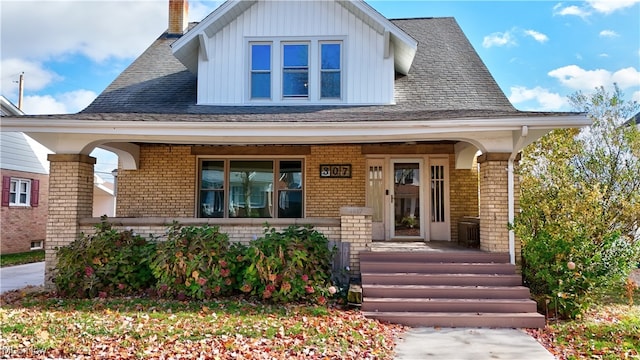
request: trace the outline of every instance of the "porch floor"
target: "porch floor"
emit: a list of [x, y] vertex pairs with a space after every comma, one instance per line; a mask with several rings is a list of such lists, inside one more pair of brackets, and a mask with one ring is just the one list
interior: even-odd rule
[[449, 241], [431, 241], [427, 242], [421, 241], [415, 241], [411, 242], [405, 241], [400, 242], [384, 241], [375, 241], [370, 244], [371, 251], [376, 252], [482, 252], [480, 249], [461, 246], [457, 242]]

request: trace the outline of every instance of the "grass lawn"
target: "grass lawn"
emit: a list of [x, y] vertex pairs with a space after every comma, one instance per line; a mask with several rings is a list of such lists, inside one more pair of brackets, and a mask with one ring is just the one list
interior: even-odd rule
[[633, 304], [629, 304], [629, 300], [622, 289], [607, 296], [594, 306], [580, 319], [569, 321], [551, 321], [545, 329], [535, 330], [528, 330], [536, 338], [559, 359], [640, 359], [640, 290], [634, 290]]
[[24, 253], [6, 254], [0, 255], [0, 267], [10, 266], [44, 261], [45, 255], [45, 250], [33, 250], [35, 251], [23, 252]]
[[392, 359], [395, 337], [403, 331], [403, 327], [383, 324], [365, 318], [357, 312], [324, 307], [297, 305], [283, 306], [253, 303], [242, 299], [211, 302], [186, 302], [144, 299], [109, 299], [75, 300], [59, 299], [43, 293], [27, 294], [17, 291], [0, 296], [0, 357], [61, 358], [113, 358], [132, 359], [136, 358], [155, 359], [163, 358], [242, 359]]

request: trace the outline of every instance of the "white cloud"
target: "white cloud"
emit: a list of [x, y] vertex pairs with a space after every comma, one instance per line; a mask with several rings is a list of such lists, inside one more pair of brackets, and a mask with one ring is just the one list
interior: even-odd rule
[[495, 46], [508, 46], [517, 45], [515, 40], [509, 31], [505, 32], [496, 32], [491, 34], [484, 37], [483, 42], [483, 47], [488, 48]]
[[595, 10], [600, 13], [609, 14], [617, 10], [623, 9], [635, 5], [636, 3], [640, 3], [640, 0], [587, 0], [587, 3]]
[[605, 53], [600, 53], [598, 56], [602, 58], [608, 58], [609, 56], [609, 54]]
[[623, 90], [631, 87], [640, 86], [640, 72], [632, 67], [625, 68], [614, 72], [602, 69], [590, 70], [583, 69], [576, 65], [570, 65], [550, 71], [548, 75], [559, 80], [561, 84], [575, 90], [586, 90], [590, 91], [597, 87], [602, 86], [608, 87], [616, 82]]
[[532, 37], [532, 38], [538, 42], [543, 43], [549, 40], [548, 36], [542, 33], [538, 32], [534, 30], [526, 30], [523, 32], [527, 35]]
[[618, 33], [612, 30], [603, 30], [599, 33], [600, 37], [605, 37], [612, 38], [620, 36]]
[[63, 78], [54, 72], [44, 69], [41, 63], [35, 61], [31, 61], [15, 58], [10, 58], [0, 60], [0, 87], [4, 95], [8, 97], [17, 97], [18, 93], [18, 82], [20, 73], [24, 73], [24, 84], [25, 92], [30, 91], [37, 91], [42, 89], [54, 81], [58, 81]]
[[554, 6], [553, 15], [568, 16], [578, 16], [584, 19], [590, 15], [589, 11], [583, 8], [573, 5], [568, 6], [564, 7], [561, 2]]
[[553, 93], [548, 90], [541, 87], [537, 87], [530, 89], [520, 86], [510, 87], [511, 93], [509, 99], [514, 105], [526, 102], [533, 101], [537, 103], [535, 110], [542, 111], [557, 111], [568, 105], [566, 98], [556, 93]]
[[122, 58], [130, 58], [138, 55], [167, 27], [168, 11], [168, 1], [61, 1], [3, 1], [1, 16], [2, 50], [3, 58], [19, 57], [31, 59], [37, 58], [45, 61], [53, 57], [80, 54], [86, 56], [94, 61], [103, 61], [111, 57]]
[[59, 94], [54, 96], [50, 95], [38, 96], [25, 96], [23, 102], [23, 111], [28, 115], [53, 114], [63, 114], [76, 113], [82, 110], [92, 102], [96, 98], [97, 94], [92, 91], [86, 90], [75, 90], [75, 91]]
[[632, 101], [636, 101], [636, 102], [640, 103], [640, 90], [638, 91], [636, 91], [632, 94], [631, 99]]

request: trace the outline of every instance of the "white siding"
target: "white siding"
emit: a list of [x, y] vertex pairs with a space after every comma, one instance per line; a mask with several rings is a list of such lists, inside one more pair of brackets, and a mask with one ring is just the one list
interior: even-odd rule
[[49, 174], [49, 164], [46, 156], [52, 152], [34, 140], [22, 133], [18, 132], [0, 132], [0, 168], [10, 170], [23, 171], [32, 173], [45, 174]]
[[[311, 40], [315, 42], [325, 40], [341, 40], [343, 44], [343, 68], [342, 75], [344, 84], [342, 92], [343, 103], [352, 104], [390, 104], [393, 100], [393, 88], [394, 68], [393, 57], [384, 58], [384, 36], [365, 23], [338, 3], [326, 1], [260, 1], [241, 14], [233, 21], [208, 39], [209, 61], [199, 56], [198, 75], [198, 104], [230, 105], [253, 104], [248, 99], [248, 45], [249, 41], [292, 40]], [[277, 73], [272, 75], [272, 103], [280, 104], [280, 78]], [[272, 69], [280, 68], [280, 48], [274, 43]], [[314, 57], [310, 62], [311, 65], [318, 64], [318, 51], [312, 47], [309, 54]], [[310, 81], [316, 80], [312, 87], [317, 87], [318, 76], [311, 67]], [[320, 88], [312, 88], [309, 95], [318, 94]], [[291, 102], [297, 104], [308, 104], [312, 101], [299, 101]]]

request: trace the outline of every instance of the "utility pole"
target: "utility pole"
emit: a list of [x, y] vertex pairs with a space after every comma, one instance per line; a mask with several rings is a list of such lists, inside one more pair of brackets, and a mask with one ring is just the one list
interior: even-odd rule
[[19, 76], [19, 92], [18, 105], [18, 109], [22, 111], [23, 100], [24, 84], [24, 72], [21, 72]]

